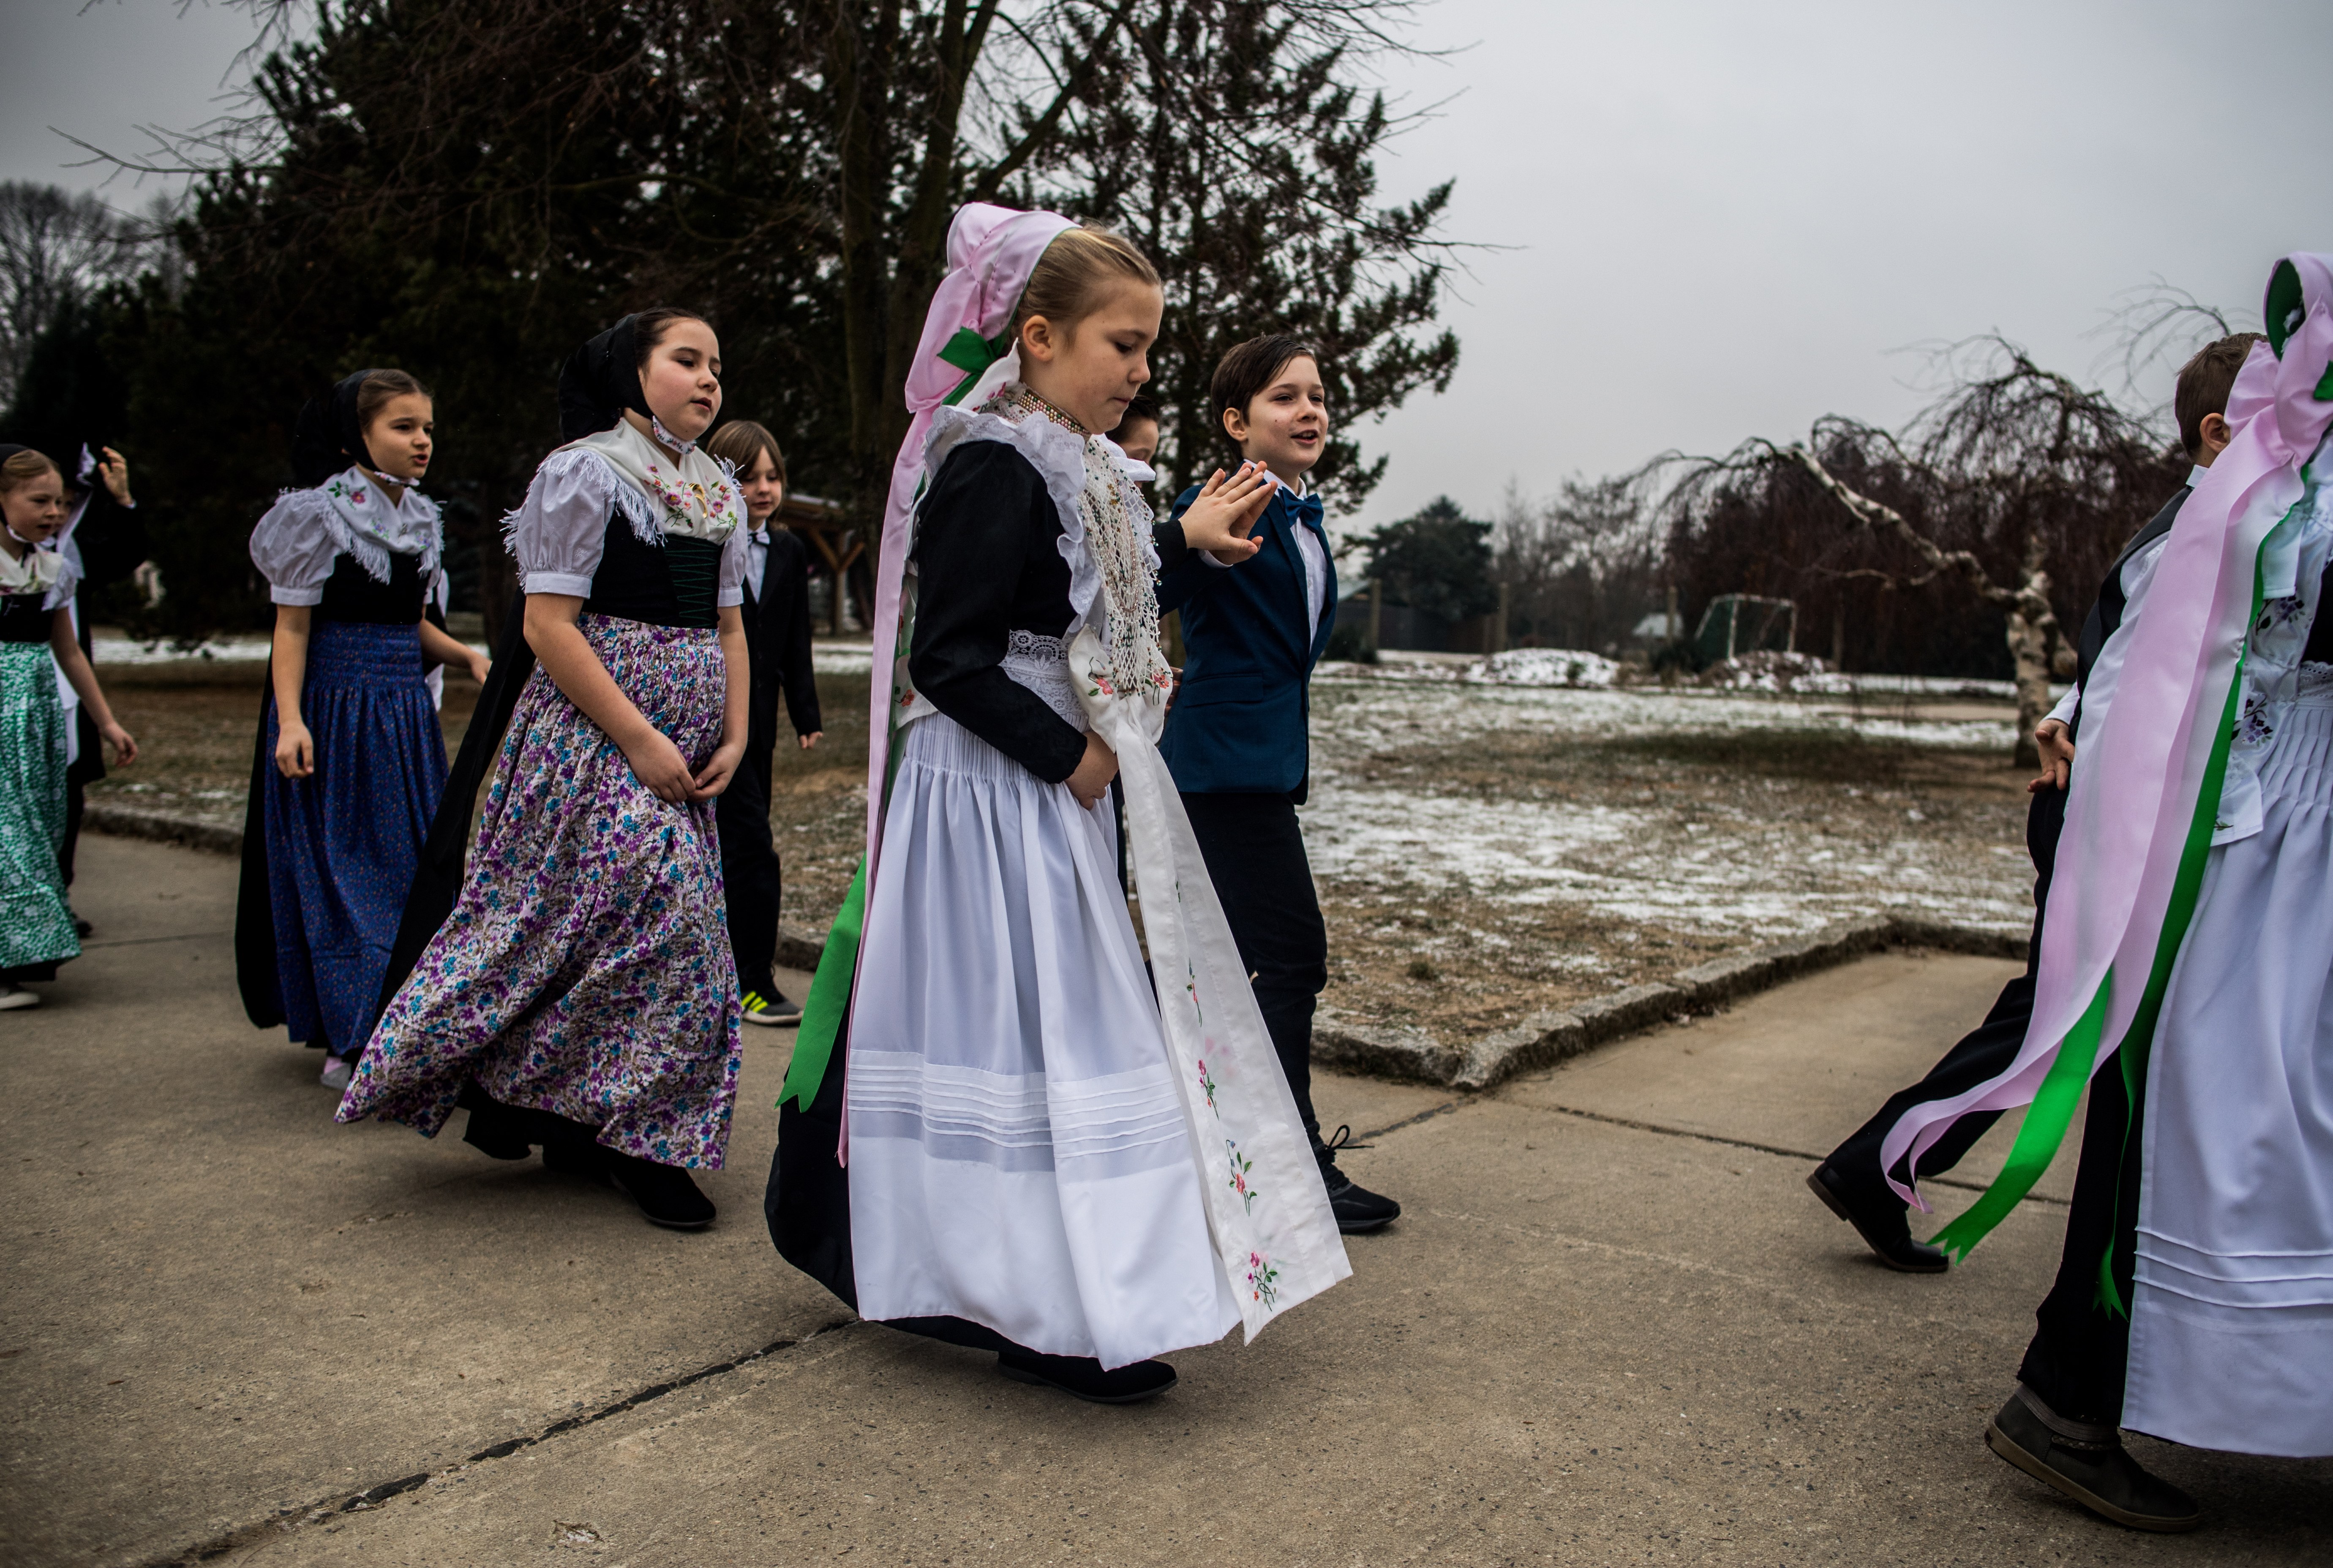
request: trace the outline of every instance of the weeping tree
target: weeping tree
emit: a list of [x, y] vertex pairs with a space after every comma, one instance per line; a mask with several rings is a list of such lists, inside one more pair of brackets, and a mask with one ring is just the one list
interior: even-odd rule
[[2105, 396], [2038, 366], [2012, 344], [1988, 339], [1963, 350], [1949, 388], [1900, 435], [1836, 416], [1819, 420], [1806, 441], [1786, 445], [1754, 437], [1722, 458], [1687, 460], [1668, 500], [1671, 562], [1681, 565], [1729, 550], [1762, 559], [1776, 575], [1761, 591], [1867, 580], [1887, 594], [1939, 586], [1960, 603], [1999, 614], [2018, 697], [2020, 760], [2032, 761], [2031, 731], [2051, 707], [2050, 683], [2075, 674], [2074, 635], [2112, 558], [2183, 480], [2187, 459]]
[[[706, 309], [723, 335], [729, 412], [763, 419], [788, 439], [798, 483], [848, 502], [872, 538], [906, 414], [900, 395], [955, 207], [968, 198], [1038, 203], [1125, 226], [1169, 277], [1170, 326], [1156, 363], [1189, 467], [1204, 443], [1187, 430], [1220, 349], [1255, 332], [1292, 328], [1317, 337], [1346, 418], [1393, 406], [1414, 387], [1447, 381], [1456, 344], [1430, 325], [1443, 289], [1445, 188], [1414, 205], [1379, 207], [1371, 158], [1400, 120], [1354, 80], [1367, 59], [1397, 48], [1409, 0], [828, 0], [818, 6], [727, 0], [515, 0], [483, 8], [438, 0], [321, 0], [302, 33], [291, 0], [246, 0], [264, 25], [246, 104], [215, 125], [112, 156], [127, 169], [195, 177], [195, 206], [175, 232], [187, 273], [183, 288], [149, 290], [121, 324], [143, 435], [173, 487], [178, 583], [209, 569], [220, 581], [173, 597], [172, 615], [262, 613], [235, 545], [283, 471], [285, 426], [300, 398], [362, 363], [400, 364], [438, 392], [442, 471], [461, 492], [494, 611], [511, 570], [492, 526], [555, 435], [552, 386], [571, 344], [624, 311], [663, 300]], [[1330, 464], [1356, 496], [1375, 475], [1347, 444]]]
[[1660, 520], [1643, 474], [1589, 480], [1579, 476], [1564, 481], [1553, 496], [1535, 501], [1511, 486], [1493, 537], [1494, 578], [1510, 590], [1510, 635], [1519, 645], [1547, 645], [1615, 653], [1647, 612], [1658, 607], [1664, 584]]

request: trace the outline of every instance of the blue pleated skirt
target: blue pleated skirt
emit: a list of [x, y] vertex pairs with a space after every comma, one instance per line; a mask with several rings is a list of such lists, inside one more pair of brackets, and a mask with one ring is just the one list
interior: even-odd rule
[[[426, 684], [418, 631], [414, 626], [320, 620], [313, 623], [301, 706], [315, 746], [315, 771], [305, 779], [287, 779], [270, 764], [262, 774], [267, 872], [283, 1018], [290, 1037], [351, 1056], [362, 1047], [377, 1022], [379, 994], [420, 850], [445, 784], [447, 764], [437, 714]], [[264, 720], [270, 755], [280, 726], [272, 698]]]

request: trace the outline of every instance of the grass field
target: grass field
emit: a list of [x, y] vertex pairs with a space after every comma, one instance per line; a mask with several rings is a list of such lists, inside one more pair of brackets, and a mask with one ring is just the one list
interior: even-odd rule
[[[2022, 850], [2023, 779], [2008, 761], [2011, 708], [1968, 702], [1879, 704], [1680, 692], [1549, 690], [1385, 678], [1330, 666], [1314, 684], [1311, 798], [1301, 815], [1331, 938], [1328, 1007], [1344, 1017], [1464, 1037], [1751, 943], [1895, 907], [2011, 932], [2029, 923], [2031, 872]], [[118, 711], [147, 749], [146, 759], [94, 787], [91, 798], [241, 824], [261, 692], [257, 664], [109, 666], [101, 671]], [[859, 858], [863, 830], [867, 674], [844, 667], [818, 676], [826, 738], [811, 752], [785, 745], [775, 759], [772, 822], [784, 871], [787, 921], [817, 931], [831, 919]], [[451, 683], [444, 719], [450, 755], [465, 731], [475, 688]]]

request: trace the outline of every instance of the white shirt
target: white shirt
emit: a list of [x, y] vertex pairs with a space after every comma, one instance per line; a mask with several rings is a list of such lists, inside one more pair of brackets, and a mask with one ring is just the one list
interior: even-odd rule
[[[2101, 650], [2091, 672], [2092, 684], [2097, 684], [2101, 672], [2117, 673], [2128, 647], [2125, 630], [2133, 624], [2153, 579], [2154, 569], [2169, 538], [2166, 532], [2125, 559], [2117, 574], [2125, 595], [2125, 607], [2118, 627]], [[2047, 717], [2063, 723], [2070, 723], [2082, 701], [2082, 688], [2071, 685]], [[2200, 486], [2209, 469], [2194, 464], [2186, 483], [2190, 491]]]
[[[1304, 574], [1309, 631], [1316, 636], [1325, 607], [1327, 572], [1326, 554], [1320, 536], [1311, 528], [1300, 522], [1291, 527]], [[1309, 487], [1301, 490], [1287, 485], [1275, 475], [1275, 483], [1291, 491], [1291, 495], [1300, 497], [1310, 493]], [[1210, 565], [1227, 569], [1230, 564], [1219, 560], [1211, 553], [1203, 552], [1203, 557]]]
[[751, 530], [744, 566], [744, 577], [751, 588], [754, 600], [758, 605], [763, 596], [768, 553], [770, 547], [770, 536], [765, 527]]

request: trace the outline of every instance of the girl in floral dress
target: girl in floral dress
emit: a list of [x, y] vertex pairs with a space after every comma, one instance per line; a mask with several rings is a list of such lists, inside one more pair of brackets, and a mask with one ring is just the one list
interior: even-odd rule
[[434, 450], [434, 408], [428, 393], [401, 370], [367, 369], [350, 376], [302, 409], [294, 430], [293, 469], [302, 487], [285, 492], [254, 528], [249, 547], [277, 608], [268, 688], [260, 717], [247, 813], [236, 932], [238, 980], [249, 1018], [325, 1052], [321, 1081], [337, 1093], [347, 1088], [356, 1056], [374, 1025], [392, 939], [447, 771], [442, 735], [424, 674], [425, 662], [458, 664], [483, 680], [485, 661], [426, 618], [426, 604], [443, 576], [440, 509], [418, 491]]
[[24, 981], [54, 980], [56, 964], [78, 956], [81, 951], [58, 858], [66, 821], [66, 730], [55, 677], [61, 669], [121, 764], [135, 760], [137, 745], [112, 716], [68, 617], [56, 613], [77, 586], [72, 566], [60, 552], [39, 548], [63, 526], [67, 516], [65, 483], [56, 464], [40, 453], [15, 445], [0, 450], [0, 1010], [33, 1007], [41, 999]]
[[[896, 662], [878, 647], [869, 874], [829, 940], [788, 1078], [769, 1212], [779, 1249], [871, 1319], [997, 1354], [1003, 1374], [1099, 1402], [1131, 1402], [1164, 1392], [1176, 1374], [1156, 1355], [1262, 1324], [1349, 1272], [1320, 1176], [1155, 742], [1172, 680], [1158, 645], [1153, 573], [1196, 542], [1241, 560], [1270, 487], [1261, 473], [1211, 483], [1183, 523], [1157, 530], [1117, 450], [1104, 439], [1142, 384], [1163, 301], [1156, 272], [1130, 244], [1057, 216], [974, 205], [959, 213], [907, 393], [917, 417], [896, 473], [878, 589], [877, 626], [898, 626]], [[1155, 991], [1124, 901], [1109, 790], [1122, 764]]]
[[[343, 1122], [378, 1114], [434, 1135], [458, 1104], [470, 1110], [466, 1140], [494, 1158], [521, 1159], [538, 1144], [552, 1167], [619, 1183], [654, 1224], [703, 1229], [715, 1214], [686, 1171], [721, 1166], [739, 1064], [739, 998], [726, 932], [714, 808], [746, 743], [748, 665], [741, 615], [744, 512], [725, 470], [695, 446], [720, 408], [719, 345], [707, 323], [686, 311], [661, 308], [628, 318], [580, 348], [561, 378], [563, 446], [545, 459], [507, 530], [524, 587], [524, 655], [501, 661], [463, 747], [466, 759], [500, 741], [483, 823], [457, 898], [383, 1013], [338, 1114]], [[433, 840], [466, 841], [470, 803], [460, 765]]]

